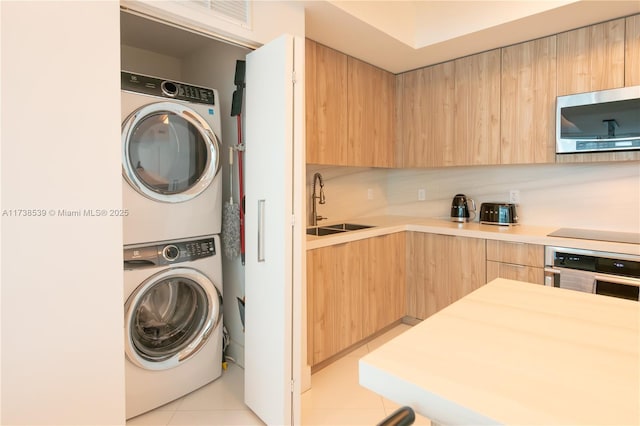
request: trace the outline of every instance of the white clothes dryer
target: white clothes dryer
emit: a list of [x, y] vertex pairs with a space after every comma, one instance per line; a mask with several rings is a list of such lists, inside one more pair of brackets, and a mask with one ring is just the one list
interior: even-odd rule
[[221, 233], [222, 195], [220, 165], [221, 133], [220, 102], [217, 90], [123, 71], [121, 75], [121, 105], [122, 129], [121, 138], [123, 181], [123, 206], [126, 211], [123, 221], [124, 245], [136, 244], [216, 234]]
[[222, 371], [223, 317], [222, 310], [222, 270], [219, 235], [194, 239], [186, 239], [150, 245], [133, 245], [124, 247], [124, 294], [126, 419], [133, 417], [172, 401], [203, 386], [219, 377]]

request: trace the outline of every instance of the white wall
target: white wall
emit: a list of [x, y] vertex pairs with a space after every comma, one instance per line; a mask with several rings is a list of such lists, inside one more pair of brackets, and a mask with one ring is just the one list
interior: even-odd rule
[[168, 79], [182, 81], [182, 63], [180, 59], [170, 56], [131, 46], [121, 45], [121, 66], [122, 70]]
[[[2, 273], [1, 292], [2, 314], [2, 424], [111, 425], [124, 423], [122, 228], [120, 217], [60, 216], [60, 210], [116, 210], [121, 208], [121, 176], [119, 134], [119, 8], [117, 2], [4, 2], [0, 3], [2, 47], [2, 130]], [[15, 217], [17, 209], [43, 209], [45, 217]]]
[[[309, 194], [313, 171], [318, 170], [325, 176], [325, 191], [327, 203], [319, 208], [321, 214], [337, 220], [369, 215], [389, 214], [428, 217], [449, 217], [451, 200], [456, 193], [463, 193], [475, 199], [479, 209], [481, 202], [508, 202], [510, 189], [519, 190], [521, 199], [518, 209], [521, 223], [533, 225], [584, 228], [630, 232], [640, 232], [640, 162], [635, 162], [610, 163], [497, 166], [457, 167], [433, 169], [368, 169], [309, 166], [307, 174], [307, 190]], [[417, 192], [420, 187], [426, 189], [426, 201], [417, 201]], [[374, 189], [374, 201], [366, 198], [368, 187]]]
[[176, 1], [139, 0], [121, 0], [123, 5], [133, 10], [173, 22], [191, 28], [239, 43], [245, 43], [251, 47], [257, 47], [270, 41], [284, 33], [305, 36], [303, 6], [302, 2], [294, 1], [256, 0], [249, 2], [252, 16], [250, 25], [241, 25], [231, 21], [225, 17], [221, 17], [194, 2]]
[[[326, 204], [317, 204], [317, 214], [328, 219], [319, 221], [318, 224], [340, 221], [362, 216], [379, 215], [386, 214], [388, 204], [387, 181], [389, 170], [385, 169], [321, 166], [308, 164], [306, 174], [306, 197], [307, 215], [306, 222], [309, 226], [312, 222], [312, 205], [311, 198], [314, 172], [319, 172], [323, 179]], [[372, 189], [373, 199], [368, 199], [368, 189]], [[319, 195], [319, 187], [316, 187], [316, 195]]]

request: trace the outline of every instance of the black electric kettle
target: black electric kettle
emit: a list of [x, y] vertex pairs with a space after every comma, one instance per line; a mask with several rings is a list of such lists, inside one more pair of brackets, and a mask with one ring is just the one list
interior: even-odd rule
[[[455, 222], [467, 222], [471, 221], [475, 218], [476, 212], [476, 207], [474, 199], [467, 198], [467, 196], [463, 194], [456, 194], [453, 199], [451, 209], [451, 220]], [[471, 208], [469, 207], [469, 203], [471, 204]]]

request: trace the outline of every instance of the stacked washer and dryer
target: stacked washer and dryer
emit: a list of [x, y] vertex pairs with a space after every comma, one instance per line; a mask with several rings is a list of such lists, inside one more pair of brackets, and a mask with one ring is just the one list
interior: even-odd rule
[[126, 419], [133, 417], [176, 399], [218, 378], [222, 368], [222, 275], [220, 239], [222, 207], [222, 179], [219, 171], [221, 127], [218, 92], [213, 89], [122, 71], [122, 116], [123, 206], [129, 213], [123, 218], [124, 238], [124, 286]]

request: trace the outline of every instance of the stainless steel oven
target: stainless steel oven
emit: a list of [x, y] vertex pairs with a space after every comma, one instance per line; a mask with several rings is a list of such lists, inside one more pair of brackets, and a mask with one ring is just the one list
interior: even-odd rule
[[634, 255], [549, 246], [545, 250], [545, 285], [604, 295], [639, 301], [640, 297], [640, 256]]

